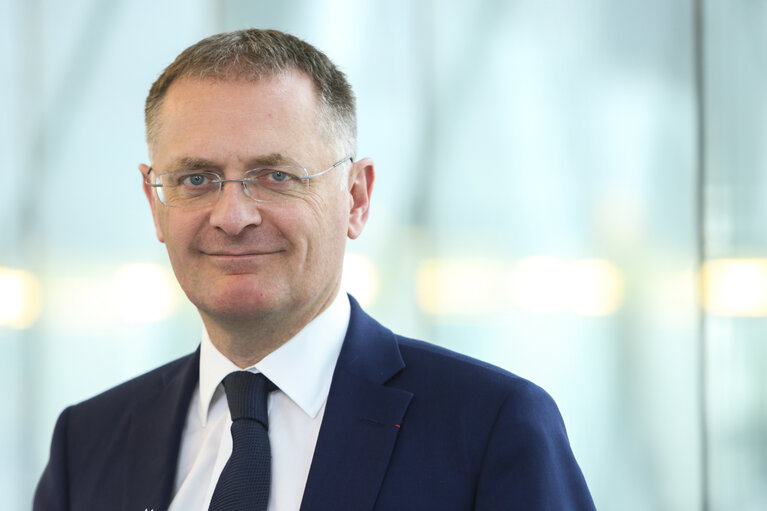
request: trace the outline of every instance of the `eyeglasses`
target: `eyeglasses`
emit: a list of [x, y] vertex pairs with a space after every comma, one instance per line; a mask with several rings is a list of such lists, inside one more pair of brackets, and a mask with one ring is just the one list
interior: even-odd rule
[[154, 189], [160, 202], [168, 207], [187, 208], [200, 208], [215, 204], [225, 182], [235, 182], [240, 183], [246, 196], [258, 202], [282, 202], [299, 198], [307, 193], [310, 181], [340, 166], [348, 161], [354, 162], [352, 155], [347, 155], [323, 171], [310, 175], [306, 168], [298, 165], [279, 165], [259, 167], [246, 171], [243, 179], [224, 179], [218, 172], [210, 170], [181, 170], [157, 174], [153, 179], [148, 176], [154, 170], [150, 167], [145, 183]]

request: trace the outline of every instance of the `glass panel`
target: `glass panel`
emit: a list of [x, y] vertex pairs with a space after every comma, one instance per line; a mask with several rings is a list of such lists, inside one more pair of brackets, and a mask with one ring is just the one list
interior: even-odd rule
[[767, 132], [767, 98], [765, 91], [767, 76], [763, 63], [767, 54], [767, 35], [764, 30], [767, 8], [766, 2], [711, 0], [706, 3], [705, 17], [706, 79], [706, 230], [707, 280], [707, 379], [711, 509], [753, 511], [767, 508], [767, 380], [764, 370], [767, 365], [767, 320], [767, 230], [764, 225], [767, 214], [767, 154], [764, 149]]

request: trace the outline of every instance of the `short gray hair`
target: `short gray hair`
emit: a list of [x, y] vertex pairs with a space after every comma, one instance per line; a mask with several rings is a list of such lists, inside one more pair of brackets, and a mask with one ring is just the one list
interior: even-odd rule
[[292, 35], [274, 30], [245, 29], [233, 32], [217, 34], [202, 40], [186, 49], [163, 72], [152, 86], [146, 100], [145, 109], [146, 139], [151, 151], [159, 129], [159, 115], [163, 100], [171, 84], [179, 78], [188, 78], [222, 80], [234, 80], [241, 79], [253, 81], [293, 70], [300, 70], [311, 78], [318, 96], [320, 129], [330, 144], [338, 144], [341, 151], [352, 156], [356, 153], [356, 101], [351, 87], [346, 77], [326, 55], [310, 44]]

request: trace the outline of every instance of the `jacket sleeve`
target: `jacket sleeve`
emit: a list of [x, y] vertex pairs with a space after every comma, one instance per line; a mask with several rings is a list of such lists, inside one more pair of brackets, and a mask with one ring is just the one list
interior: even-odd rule
[[60, 415], [55, 427], [51, 447], [49, 461], [40, 479], [34, 496], [33, 511], [69, 511], [68, 456], [68, 419], [71, 408], [67, 408]]
[[475, 511], [487, 511], [505, 509], [517, 509], [529, 511], [594, 511], [595, 507], [584, 478], [572, 452], [561, 415], [553, 399], [542, 389], [529, 382], [525, 382], [511, 389], [499, 411], [492, 429], [484, 455], [476, 494]]

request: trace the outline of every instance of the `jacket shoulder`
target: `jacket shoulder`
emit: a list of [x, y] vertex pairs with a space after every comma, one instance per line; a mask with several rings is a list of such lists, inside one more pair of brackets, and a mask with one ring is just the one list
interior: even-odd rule
[[[116, 499], [126, 491], [126, 484], [151, 487], [146, 481], [152, 479], [156, 491], [170, 491], [177, 458], [181, 431], [191, 395], [198, 379], [198, 351], [139, 376], [64, 410], [57, 421], [51, 445], [49, 462], [39, 482], [34, 501], [34, 510], [95, 509], [112, 509]], [[131, 466], [142, 466], [141, 472], [131, 471]]]
[[[553, 398], [542, 388], [526, 379], [499, 367], [427, 342], [395, 336], [405, 367], [387, 384], [411, 392], [413, 397], [403, 422], [398, 444], [402, 450], [428, 454], [421, 459], [408, 458], [407, 466], [417, 467], [418, 476], [406, 468], [393, 477], [402, 485], [437, 467], [460, 467], [440, 472], [434, 483], [433, 494], [452, 493], [454, 502], [464, 501], [465, 505], [477, 510], [516, 509], [531, 509], [594, 510], [593, 504], [583, 477], [572, 452], [561, 415]], [[462, 483], [471, 490], [461, 494]], [[419, 486], [427, 484], [420, 479]]]
[[526, 379], [500, 367], [428, 342], [400, 336], [396, 336], [399, 347], [407, 369], [414, 372], [426, 374], [433, 383], [460, 385], [467, 387], [470, 391], [497, 392], [504, 394], [511, 392], [527, 395], [531, 398], [551, 399], [542, 388]]
[[564, 427], [560, 412], [554, 400], [543, 388], [528, 380], [499, 367], [427, 342], [399, 337], [398, 344], [406, 367], [390, 381], [390, 385], [413, 392], [415, 396], [410, 414], [422, 409], [428, 416], [437, 417], [447, 422], [461, 421], [468, 436], [470, 429], [475, 435], [483, 430], [488, 436], [492, 429], [503, 423], [517, 431], [529, 431], [536, 430], [546, 435], [553, 429], [559, 431]]

